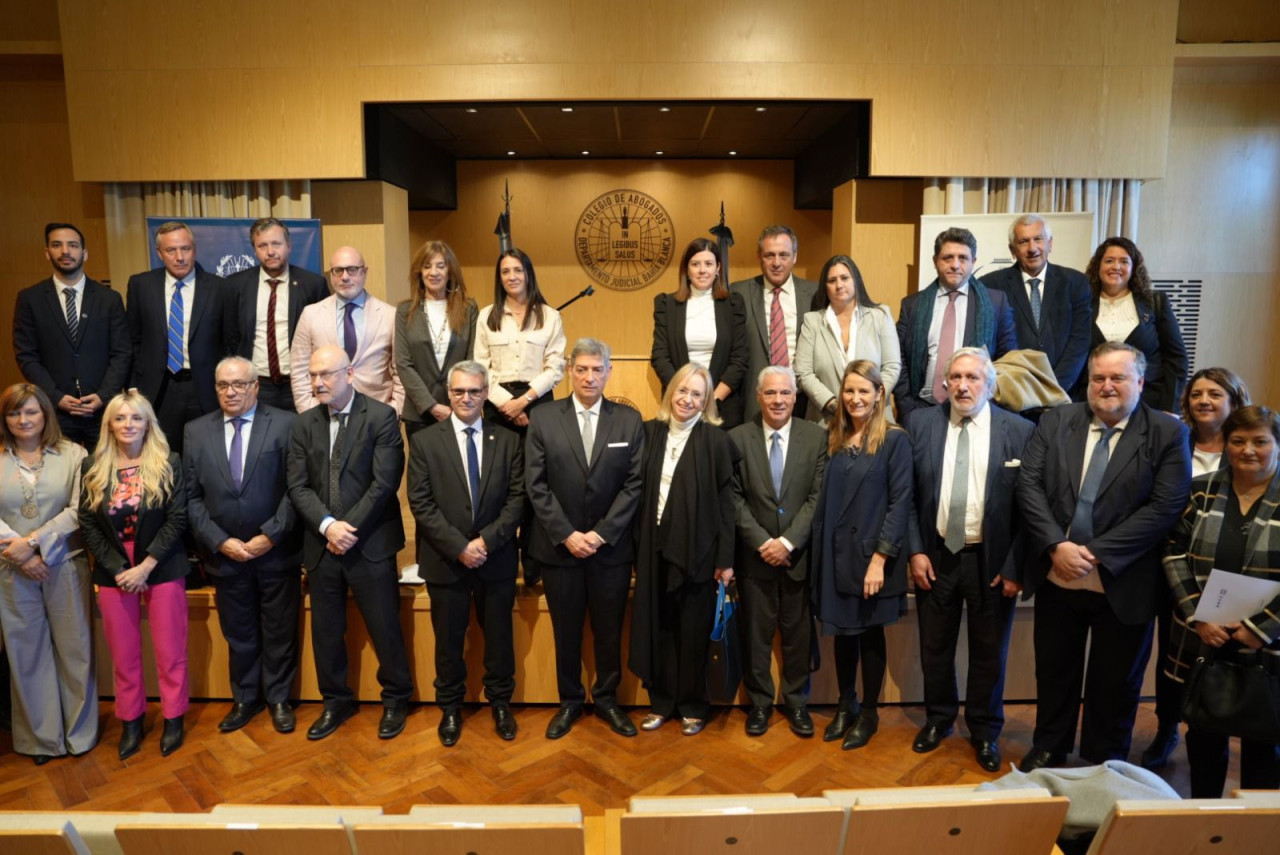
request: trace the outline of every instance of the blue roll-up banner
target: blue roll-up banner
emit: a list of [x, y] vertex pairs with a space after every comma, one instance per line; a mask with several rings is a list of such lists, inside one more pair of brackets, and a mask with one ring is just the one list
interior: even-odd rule
[[[256, 218], [189, 218], [181, 220], [189, 226], [196, 241], [198, 263], [206, 271], [225, 277], [258, 264], [249, 237], [249, 229]], [[280, 219], [289, 229], [291, 249], [290, 264], [320, 273], [324, 270], [322, 255], [321, 224], [319, 219]], [[154, 250], [155, 231], [164, 223], [174, 221], [174, 217], [147, 217], [148, 252], [154, 269], [163, 265]]]

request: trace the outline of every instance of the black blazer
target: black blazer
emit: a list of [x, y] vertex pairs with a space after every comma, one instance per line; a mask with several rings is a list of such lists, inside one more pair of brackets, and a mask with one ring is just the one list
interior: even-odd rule
[[[339, 483], [342, 501], [347, 510], [341, 518], [355, 528], [359, 543], [338, 559], [347, 564], [392, 559], [406, 543], [397, 494], [405, 464], [403, 443], [395, 409], [354, 391], [344, 439]], [[329, 509], [330, 419], [328, 405], [320, 404], [299, 415], [292, 424], [287, 464], [289, 495], [303, 529], [303, 561], [308, 568], [315, 568], [326, 550], [327, 540], [318, 528], [324, 519], [332, 515]]]
[[[417, 524], [417, 559], [423, 579], [430, 583], [453, 584], [475, 575], [488, 582], [516, 579], [518, 558], [515, 534], [524, 512], [524, 455], [520, 437], [511, 430], [484, 420], [481, 426], [480, 493], [477, 513], [473, 513], [464, 458], [459, 450], [452, 419], [436, 422], [414, 435], [410, 443], [408, 471], [408, 500]], [[458, 562], [459, 555], [475, 536], [483, 539], [489, 558], [475, 571]]]
[[[744, 406], [741, 390], [747, 367], [746, 319], [744, 302], [740, 295], [731, 293], [724, 299], [714, 301], [716, 329], [716, 340], [709, 368], [713, 384], [724, 383], [733, 390], [732, 394], [717, 406], [726, 428], [742, 423]], [[688, 302], [676, 301], [674, 294], [658, 294], [654, 300], [654, 327], [650, 361], [660, 381], [663, 393], [677, 370], [689, 362], [689, 351], [685, 335]]]
[[[115, 575], [140, 563], [148, 554], [159, 562], [148, 578], [148, 585], [155, 585], [186, 577], [190, 571], [184, 545], [184, 536], [187, 526], [187, 502], [182, 463], [177, 454], [170, 453], [169, 461], [174, 477], [171, 493], [163, 503], [156, 504], [153, 497], [146, 498], [139, 509], [135, 535], [134, 562], [130, 562], [115, 528], [108, 515], [109, 495], [96, 510], [89, 510], [87, 494], [82, 489], [79, 508], [79, 520], [85, 544], [95, 561], [92, 581], [99, 586], [116, 587]], [[82, 478], [91, 468], [94, 458], [91, 454], [82, 464]]]
[[[741, 577], [775, 578], [784, 573], [798, 581], [806, 579], [809, 565], [809, 547], [814, 513], [821, 488], [827, 457], [827, 433], [818, 424], [792, 417], [783, 468], [782, 496], [775, 496], [762, 418], [758, 415], [728, 433], [738, 452], [734, 490], [738, 550], [734, 566]], [[767, 541], [782, 536], [793, 545], [790, 568], [772, 567], [759, 556], [757, 549]]]
[[[255, 265], [232, 275], [225, 280], [229, 293], [227, 307], [231, 313], [234, 332], [233, 353], [252, 361], [257, 319], [258, 288], [261, 268]], [[288, 282], [288, 305], [287, 342], [277, 342], [278, 349], [287, 350], [291, 347], [296, 326], [304, 308], [329, 296], [329, 288], [324, 276], [290, 264], [286, 276], [280, 277]], [[284, 296], [277, 285], [277, 300]]]
[[[214, 380], [216, 363], [235, 350], [235, 332], [229, 321], [228, 302], [234, 300], [235, 294], [223, 279], [198, 268], [195, 277], [195, 296], [184, 303], [185, 321], [189, 328], [187, 349], [198, 402], [206, 414], [218, 409]], [[169, 307], [165, 299], [165, 269], [159, 268], [130, 276], [127, 288], [127, 317], [133, 344], [133, 365], [132, 384], [152, 402], [156, 402], [167, 368]]]
[[478, 312], [475, 301], [468, 298], [466, 305], [466, 319], [462, 333], [450, 333], [443, 366], [439, 365], [429, 336], [425, 314], [421, 308], [410, 318], [410, 302], [401, 303], [396, 309], [394, 351], [398, 375], [405, 390], [406, 401], [401, 415], [405, 421], [435, 423], [436, 419], [427, 412], [431, 407], [438, 404], [448, 407], [450, 403], [447, 391], [448, 371], [456, 362], [473, 359], [476, 321]]
[[[1181, 421], [1140, 403], [1114, 445], [1094, 507], [1094, 539], [1086, 545], [1100, 562], [1100, 579], [1113, 611], [1124, 624], [1138, 624], [1150, 620], [1168, 596], [1161, 564], [1162, 550], [1188, 499], [1191, 477], [1188, 429]], [[1030, 597], [1041, 584], [1054, 584], [1046, 579], [1050, 566], [1049, 546], [1068, 539], [1066, 532], [1072, 519], [1085, 466], [1085, 444], [1093, 416], [1088, 404], [1071, 404], [1047, 410], [1024, 450], [1019, 486], [1019, 501], [1028, 541], [1029, 566], [1024, 577], [1024, 595]]]
[[[245, 570], [296, 570], [301, 562], [301, 536], [287, 491], [286, 462], [291, 428], [296, 415], [258, 403], [250, 431], [241, 487], [237, 490], [232, 481], [226, 446], [224, 415], [220, 410], [194, 420], [185, 425], [183, 459], [185, 469], [190, 527], [206, 556], [205, 568], [213, 576], [233, 576]], [[237, 562], [217, 551], [230, 536], [246, 542], [259, 534], [266, 535], [275, 546], [251, 562]]]
[[1073, 389], [1084, 369], [1089, 352], [1093, 313], [1091, 306], [1091, 291], [1087, 278], [1079, 271], [1049, 263], [1043, 273], [1041, 324], [1037, 329], [1020, 268], [1015, 265], [989, 273], [980, 279], [991, 289], [1001, 291], [1013, 308], [1013, 316], [1018, 348], [1037, 350], [1045, 353], [1053, 368], [1058, 383], [1065, 392]]
[[595, 428], [592, 461], [586, 461], [573, 396], [537, 407], [531, 413], [526, 442], [526, 492], [535, 517], [527, 548], [532, 558], [545, 564], [571, 566], [579, 563], [562, 543], [574, 531], [596, 531], [605, 541], [592, 560], [604, 564], [629, 564], [636, 558], [631, 522], [639, 504], [642, 484], [643, 422], [636, 409], [603, 399]]
[[[1135, 297], [1135, 305], [1139, 318], [1139, 325], [1126, 337], [1125, 342], [1143, 352], [1148, 361], [1141, 401], [1152, 408], [1166, 412], [1178, 412], [1183, 387], [1187, 379], [1188, 358], [1177, 319], [1174, 314], [1167, 295], [1156, 292], [1155, 307]], [[1085, 401], [1087, 394], [1087, 370], [1082, 375], [1072, 396], [1075, 401]], [[1105, 342], [1105, 337], [1095, 324], [1091, 329], [1091, 348]], [[1097, 316], [1099, 298], [1095, 295], [1092, 300], [1092, 318]]]
[[[985, 582], [990, 584], [997, 574], [1012, 581], [1021, 582], [1024, 562], [1022, 523], [1018, 513], [1017, 490], [1024, 449], [1035, 428], [1032, 422], [989, 403], [991, 419], [982, 529], [981, 570]], [[936, 565], [945, 546], [938, 534], [936, 522], [942, 496], [943, 464], [951, 404], [947, 403], [919, 412], [908, 428], [913, 447], [914, 497], [908, 534], [910, 555], [923, 553]]]
[[63, 396], [79, 397], [95, 393], [106, 403], [124, 388], [131, 364], [132, 348], [123, 302], [118, 294], [108, 287], [86, 277], [76, 338], [71, 339], [65, 319], [65, 305], [56, 282], [51, 278], [20, 291], [16, 299], [13, 328], [13, 341], [16, 361], [24, 377], [46, 393], [55, 407]]

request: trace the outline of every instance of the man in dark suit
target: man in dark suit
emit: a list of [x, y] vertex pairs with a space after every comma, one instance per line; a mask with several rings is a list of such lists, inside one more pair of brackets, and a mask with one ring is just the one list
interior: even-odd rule
[[738, 555], [735, 561], [744, 611], [746, 663], [743, 676], [752, 705], [746, 721], [746, 734], [758, 737], [768, 731], [775, 693], [771, 670], [774, 633], [781, 632], [782, 710], [793, 732], [802, 737], [812, 736], [815, 727], [807, 709], [811, 636], [808, 572], [811, 525], [825, 469], [827, 434], [817, 423], [792, 418], [797, 390], [793, 369], [768, 365], [759, 374], [755, 385], [759, 416], [729, 432], [739, 454], [734, 485]]
[[535, 520], [526, 550], [543, 567], [543, 580], [555, 638], [557, 682], [561, 707], [548, 725], [546, 736], [554, 740], [566, 735], [583, 712], [586, 695], [580, 676], [583, 625], [589, 611], [594, 641], [596, 676], [592, 691], [596, 714], [622, 736], [636, 736], [635, 724], [617, 704], [616, 691], [621, 678], [621, 634], [635, 553], [632, 520], [639, 504], [642, 484], [643, 424], [637, 410], [603, 399], [611, 368], [609, 346], [585, 337], [577, 342], [570, 353], [569, 373], [574, 395], [533, 410], [526, 442], [526, 485]]
[[962, 613], [968, 608], [968, 673], [964, 716], [979, 765], [988, 771], [999, 771], [1001, 761], [998, 740], [1004, 722], [1003, 701], [1005, 666], [1017, 595], [1021, 588], [1023, 543], [1015, 496], [1022, 454], [1035, 425], [988, 402], [995, 390], [995, 370], [984, 348], [961, 348], [953, 354], [947, 369], [948, 403], [919, 411], [910, 424], [914, 465], [913, 516], [908, 531], [909, 567], [915, 586], [927, 720], [912, 745], [916, 753], [932, 752], [951, 731], [959, 709], [955, 661]]
[[286, 460], [294, 414], [258, 402], [258, 382], [251, 362], [241, 357], [227, 357], [218, 364], [214, 379], [221, 409], [186, 424], [183, 458], [187, 485], [190, 528], [206, 556], [204, 568], [214, 581], [219, 622], [228, 645], [233, 707], [218, 726], [221, 732], [237, 731], [268, 706], [275, 730], [292, 733], [297, 722], [288, 698], [297, 672], [301, 585], [300, 580], [301, 540], [287, 492]]
[[515, 535], [524, 511], [524, 468], [522, 442], [515, 432], [481, 420], [490, 380], [486, 367], [469, 360], [456, 363], [449, 372], [447, 388], [453, 415], [416, 433], [410, 443], [407, 496], [417, 524], [417, 561], [431, 598], [431, 620], [435, 638], [436, 698], [443, 712], [437, 733], [444, 746], [455, 745], [462, 730], [461, 708], [466, 692], [465, 638], [473, 601], [484, 636], [485, 694], [490, 703], [496, 731], [503, 740], [514, 740], [518, 728], [509, 706], [516, 679], [512, 621], [519, 559]]
[[989, 289], [972, 276], [978, 241], [968, 229], [948, 228], [935, 238], [933, 257], [937, 278], [927, 287], [902, 301], [897, 327], [901, 347], [902, 369], [893, 391], [899, 421], [907, 426], [913, 410], [937, 405], [947, 400], [945, 385], [946, 366], [952, 353], [960, 347], [986, 347], [993, 360], [1016, 348], [1012, 311], [1003, 293]]
[[[754, 388], [760, 371], [770, 365], [793, 367], [796, 347], [804, 313], [812, 310], [817, 290], [817, 283], [793, 276], [793, 271], [798, 255], [798, 241], [793, 230], [784, 225], [772, 225], [762, 230], [757, 243], [757, 256], [762, 273], [758, 276], [731, 284], [730, 291], [741, 295], [746, 311], [748, 366], [741, 393], [745, 407], [745, 419], [749, 421], [760, 411]], [[807, 406], [807, 399], [798, 392], [797, 403], [802, 414]]]
[[1087, 278], [1080, 271], [1048, 263], [1053, 244], [1052, 232], [1044, 218], [1036, 214], [1025, 214], [1014, 220], [1009, 233], [1009, 248], [1016, 260], [1015, 265], [986, 274], [981, 280], [989, 288], [1003, 293], [1013, 309], [1017, 348], [1044, 352], [1052, 366], [1059, 386], [1069, 394], [1083, 371], [1089, 348], [1092, 325], [1091, 293]]
[[281, 409], [294, 410], [291, 382], [290, 346], [302, 309], [330, 295], [324, 276], [290, 264], [291, 241], [287, 226], [273, 216], [256, 220], [249, 229], [249, 237], [260, 265], [239, 272], [227, 279], [237, 335], [234, 352], [252, 362], [259, 382], [259, 398], [264, 404]]
[[127, 318], [133, 345], [132, 384], [153, 403], [159, 423], [174, 451], [181, 453], [183, 427], [188, 421], [219, 409], [214, 387], [214, 369], [222, 357], [231, 354], [235, 338], [228, 319], [233, 316], [226, 308], [231, 293], [223, 279], [196, 267], [196, 242], [187, 224], [171, 221], [158, 227], [155, 237], [155, 250], [164, 267], [130, 276], [127, 288]]
[[13, 339], [16, 362], [25, 379], [44, 390], [54, 405], [63, 435], [92, 449], [98, 438], [102, 409], [107, 401], [120, 392], [128, 378], [132, 351], [123, 303], [118, 293], [85, 276], [82, 268], [89, 255], [79, 228], [67, 223], [50, 223], [45, 227], [46, 255], [54, 269], [52, 277], [21, 291], [17, 297], [14, 314]]
[[403, 731], [413, 687], [401, 625], [396, 555], [405, 541], [397, 492], [405, 464], [403, 446], [395, 409], [354, 391], [352, 364], [342, 347], [326, 346], [313, 351], [309, 363], [313, 395], [321, 403], [299, 415], [292, 426], [287, 468], [290, 497], [304, 530], [303, 555], [311, 601], [313, 649], [324, 711], [306, 734], [313, 740], [326, 738], [357, 711], [353, 692], [347, 683], [346, 612], [348, 590], [353, 595], [376, 653], [384, 710], [377, 732], [381, 739], [393, 738]]
[[1027, 534], [1029, 563], [1024, 580], [1027, 595], [1035, 595], [1035, 650], [1038, 706], [1032, 749], [1019, 765], [1024, 771], [1061, 764], [1072, 750], [1086, 666], [1085, 647], [1089, 647], [1080, 757], [1093, 764], [1128, 756], [1140, 690], [1151, 648], [1153, 619], [1167, 587], [1161, 564], [1162, 550], [1187, 501], [1191, 477], [1188, 428], [1177, 419], [1140, 403], [1146, 361], [1141, 352], [1124, 343], [1108, 342], [1096, 347], [1088, 360], [1088, 402], [1058, 407], [1044, 414], [1025, 451], [1019, 486], [1019, 500]]

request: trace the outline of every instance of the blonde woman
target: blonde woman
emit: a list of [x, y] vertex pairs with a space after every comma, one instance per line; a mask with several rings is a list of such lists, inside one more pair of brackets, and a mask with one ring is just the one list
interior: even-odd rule
[[116, 715], [124, 723], [118, 753], [123, 761], [141, 748], [146, 701], [141, 646], [141, 607], [145, 602], [154, 646], [164, 724], [160, 747], [165, 757], [183, 745], [183, 717], [188, 705], [186, 574], [190, 571], [182, 540], [186, 525], [186, 494], [179, 457], [172, 452], [149, 401], [134, 389], [113, 397], [104, 410], [103, 429], [93, 455], [84, 462], [80, 503], [80, 520], [85, 543], [95, 560], [93, 582], [97, 584], [104, 631], [113, 660]]

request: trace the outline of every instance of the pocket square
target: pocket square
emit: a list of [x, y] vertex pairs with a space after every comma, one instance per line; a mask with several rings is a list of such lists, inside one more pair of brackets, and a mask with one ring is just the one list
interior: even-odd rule
[[1021, 467], [1022, 463], [1021, 459], [1016, 459], [1008, 461], [1004, 463], [1004, 468], [1017, 468]]
[[612, 442], [608, 444], [607, 448], [622, 448], [629, 447], [629, 442]]

